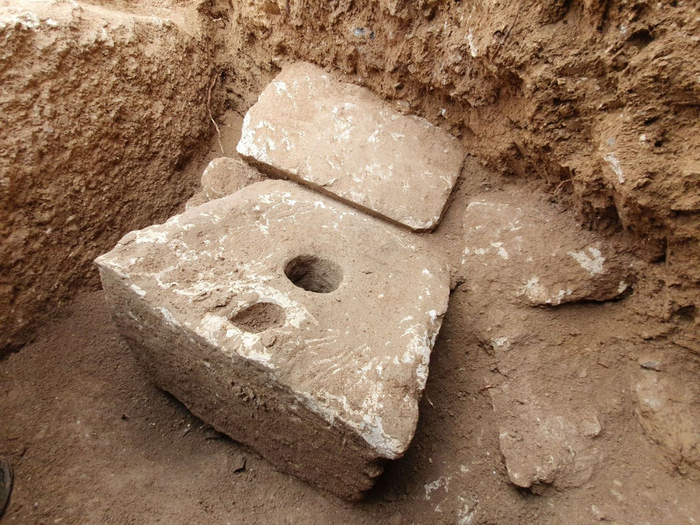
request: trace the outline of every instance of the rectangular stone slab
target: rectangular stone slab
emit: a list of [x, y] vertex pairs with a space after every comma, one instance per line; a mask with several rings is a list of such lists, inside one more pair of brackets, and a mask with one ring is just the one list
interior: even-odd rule
[[296, 63], [285, 67], [279, 75], [263, 92], [245, 116], [241, 138], [236, 149], [241, 156], [270, 174], [289, 178], [315, 188], [371, 213], [418, 231], [430, 231], [438, 225], [448, 198], [458, 178], [464, 159], [464, 154], [457, 139], [422, 118], [400, 114], [366, 88], [341, 82], [325, 71], [309, 63]]
[[447, 265], [435, 259], [421, 238], [288, 181], [272, 180], [253, 184], [232, 195], [200, 205], [164, 223], [127, 234], [112, 251], [96, 259], [112, 313], [119, 330], [159, 386], [176, 396], [197, 416], [234, 439], [252, 447], [279, 468], [346, 498], [359, 499], [373, 484], [385, 461], [403, 456], [414, 434], [418, 418], [418, 405], [427, 377], [430, 354], [450, 296]]

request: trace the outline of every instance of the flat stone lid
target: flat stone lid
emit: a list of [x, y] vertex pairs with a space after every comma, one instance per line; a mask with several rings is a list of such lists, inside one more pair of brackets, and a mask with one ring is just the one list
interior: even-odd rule
[[167, 322], [175, 325], [190, 337], [199, 336], [223, 353], [241, 356], [295, 394], [300, 401], [330, 422], [338, 419], [356, 430], [382, 457], [395, 458], [403, 454], [412, 439], [418, 419], [418, 403], [427, 378], [430, 353], [449, 300], [449, 275], [446, 265], [432, 256], [421, 238], [288, 181], [272, 180], [253, 184], [228, 197], [208, 202], [158, 225], [127, 234], [114, 249], [96, 260], [102, 271], [112, 271]]
[[419, 231], [429, 231], [437, 226], [448, 198], [457, 180], [465, 157], [458, 140], [422, 118], [402, 115], [366, 88], [342, 82], [314, 65], [302, 62], [286, 66], [279, 75], [263, 92], [245, 116], [241, 138], [236, 150], [240, 155], [268, 173], [289, 178], [314, 187], [372, 213]]

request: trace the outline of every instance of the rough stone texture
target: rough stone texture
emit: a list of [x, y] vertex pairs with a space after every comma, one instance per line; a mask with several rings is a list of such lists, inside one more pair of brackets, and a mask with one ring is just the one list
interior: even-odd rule
[[[652, 369], [642, 371], [632, 384], [632, 390], [637, 404], [635, 413], [646, 434], [654, 441], [660, 445], [678, 471], [700, 481], [700, 387], [697, 383], [696, 374], [678, 374], [672, 375], [654, 370], [660, 366], [657, 360]], [[649, 369], [647, 358], [641, 366]]]
[[505, 193], [489, 194], [476, 198], [469, 203], [464, 215], [464, 227], [465, 247], [462, 261], [466, 278], [474, 287], [484, 287], [518, 297], [530, 305], [555, 305], [582, 300], [604, 301], [617, 297], [629, 288], [629, 260], [615, 252], [600, 235], [582, 229], [569, 214], [563, 213], [544, 201], [536, 205], [520, 203], [517, 195]]
[[448, 198], [458, 178], [464, 159], [462, 148], [456, 139], [422, 118], [402, 115], [367, 89], [341, 82], [334, 76], [311, 64], [297, 63], [285, 67], [272, 83], [266, 87], [256, 103], [245, 116], [241, 139], [236, 150], [240, 155], [271, 174], [287, 177], [337, 197], [364, 210], [419, 231], [432, 230], [437, 226]]
[[509, 478], [515, 486], [540, 491], [542, 485], [552, 484], [558, 488], [579, 487], [590, 479], [600, 458], [592, 439], [599, 435], [602, 429], [595, 412], [576, 410], [564, 403], [540, 398], [527, 383], [526, 379], [506, 382], [491, 391], [494, 409], [499, 417], [499, 446], [504, 457]]
[[213, 159], [206, 167], [201, 178], [202, 188], [186, 202], [186, 209], [198, 206], [208, 201], [229, 195], [251, 184], [265, 180], [265, 176], [258, 170], [246, 163], [237, 157], [221, 157]]
[[239, 158], [220, 157], [211, 161], [203, 173], [201, 181], [205, 197], [209, 200], [217, 199], [234, 193], [246, 186], [263, 181], [266, 177], [256, 169], [252, 167]]
[[631, 246], [655, 266], [648, 278], [659, 282], [649, 288], [645, 313], [662, 320], [691, 305], [700, 306], [700, 138], [698, 131], [700, 91], [699, 24], [696, 2], [598, 0], [498, 2], [483, 0], [464, 2], [381, 0], [374, 2], [280, 1], [219, 3], [220, 9], [226, 12], [225, 47], [232, 74], [228, 78], [232, 104], [245, 112], [260, 90], [287, 60], [306, 60], [347, 75], [349, 80], [368, 87], [383, 98], [395, 101], [402, 110], [421, 115], [462, 139], [466, 149], [488, 166], [521, 178], [538, 179], [561, 202], [582, 212], [586, 225], [627, 230]]
[[280, 468], [346, 498], [355, 499], [372, 486], [385, 460], [402, 456], [415, 433], [419, 401], [427, 378], [430, 353], [447, 307], [450, 286], [447, 266], [432, 259], [421, 239], [288, 181], [267, 181], [247, 187], [234, 195], [195, 207], [161, 225], [127, 234], [113, 251], [97, 259], [116, 324], [159, 385], [185, 403], [193, 413], [235, 439], [253, 447]]
[[[0, 172], [0, 333], [0, 349], [22, 345], [32, 327], [52, 314], [52, 307], [71, 296], [82, 284], [98, 282], [91, 260], [110, 247], [126, 232], [165, 219], [186, 197], [194, 182], [182, 168], [212, 128], [206, 109], [211, 49], [201, 30], [193, 7], [121, 11], [69, 1], [23, 1], [0, 7]], [[212, 96], [214, 109], [221, 98]]]

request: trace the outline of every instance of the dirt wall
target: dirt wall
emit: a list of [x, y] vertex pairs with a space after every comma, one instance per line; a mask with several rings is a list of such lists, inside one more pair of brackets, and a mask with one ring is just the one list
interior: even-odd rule
[[0, 265], [0, 349], [13, 348], [26, 341], [31, 329], [48, 316], [56, 304], [70, 297], [82, 284], [97, 282], [92, 259], [111, 248], [125, 232], [166, 218], [191, 193], [196, 177], [182, 169], [213, 129], [208, 116], [207, 99], [211, 76], [211, 42], [199, 28], [195, 11], [150, 8], [147, 13], [119, 11], [67, 1], [49, 2], [13, 3], [15, 7], [0, 7]]
[[506, 176], [538, 178], [552, 199], [578, 210], [585, 225], [602, 230], [627, 232], [631, 250], [653, 264], [643, 286], [651, 298], [646, 307], [651, 316], [667, 319], [680, 311], [697, 324], [698, 285], [700, 281], [700, 139], [698, 124], [700, 113], [700, 18], [692, 3], [675, 2], [583, 0], [537, 2], [402, 0], [356, 1], [264, 0], [210, 5], [211, 18], [220, 19], [227, 40], [220, 66], [229, 72], [229, 96], [241, 112], [247, 108], [284, 61], [302, 59], [344, 72], [350, 80], [367, 86], [408, 112], [414, 112], [460, 136], [471, 153]]

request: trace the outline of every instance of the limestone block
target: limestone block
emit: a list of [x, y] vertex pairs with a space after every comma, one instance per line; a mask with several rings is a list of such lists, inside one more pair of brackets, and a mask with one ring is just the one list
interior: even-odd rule
[[193, 413], [222, 432], [258, 451], [277, 467], [348, 499], [357, 499], [372, 486], [385, 461], [402, 456], [412, 440], [418, 419], [418, 405], [427, 377], [430, 354], [449, 300], [449, 277], [446, 265], [434, 259], [420, 238], [293, 183], [277, 179], [251, 185], [230, 196], [192, 208], [165, 223], [127, 234], [113, 250], [96, 260], [116, 325], [157, 383], [182, 401]]
[[236, 149], [241, 156], [270, 174], [286, 177], [315, 188], [369, 212], [419, 231], [428, 231], [435, 228], [462, 167], [464, 156], [458, 140], [419, 117], [402, 115], [365, 88], [341, 82], [325, 71], [309, 63], [295, 63], [284, 68], [280, 74], [263, 92], [245, 116], [241, 138]]
[[555, 305], [582, 300], [602, 301], [615, 298], [627, 290], [629, 269], [627, 261], [599, 236], [582, 228], [572, 217], [558, 211], [549, 203], [521, 203], [518, 196], [505, 193], [496, 195], [483, 195], [473, 199], [464, 215], [465, 246], [462, 261], [466, 277], [473, 287], [506, 293], [531, 305]]

